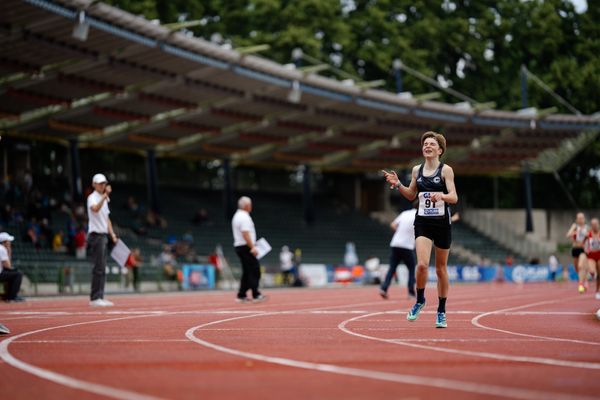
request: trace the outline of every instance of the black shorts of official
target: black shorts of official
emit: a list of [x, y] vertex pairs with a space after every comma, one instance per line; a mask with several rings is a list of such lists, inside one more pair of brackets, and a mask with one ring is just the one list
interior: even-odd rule
[[577, 248], [573, 247], [571, 253], [573, 258], [578, 258], [583, 252], [584, 254], [584, 249], [582, 248]]
[[415, 233], [415, 238], [422, 236], [427, 238], [433, 241], [435, 247], [442, 249], [450, 249], [452, 240], [451, 233], [451, 225], [439, 225], [419, 224], [415, 223], [414, 227]]

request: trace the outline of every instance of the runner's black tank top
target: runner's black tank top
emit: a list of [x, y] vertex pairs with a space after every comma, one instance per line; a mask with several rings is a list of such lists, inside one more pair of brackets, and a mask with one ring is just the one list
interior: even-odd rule
[[441, 162], [432, 176], [423, 176], [424, 164], [421, 164], [418, 173], [416, 182], [418, 191], [419, 207], [415, 221], [415, 224], [420, 223], [440, 225], [446, 226], [451, 224], [451, 220], [450, 210], [448, 204], [444, 202], [438, 202], [435, 204], [427, 198], [429, 192], [440, 192], [447, 194], [448, 192], [445, 181], [442, 176], [442, 171], [444, 164]]

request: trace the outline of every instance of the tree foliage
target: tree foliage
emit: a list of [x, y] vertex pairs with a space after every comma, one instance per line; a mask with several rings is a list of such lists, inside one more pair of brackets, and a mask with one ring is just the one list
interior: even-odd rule
[[[202, 25], [192, 29], [195, 36], [228, 44], [235, 48], [256, 44], [269, 44], [271, 49], [262, 55], [284, 64], [292, 62], [292, 49], [299, 47], [306, 54], [332, 64], [344, 71], [366, 81], [384, 79], [388, 90], [396, 90], [391, 62], [398, 57], [407, 65], [430, 77], [449, 84], [453, 88], [480, 102], [494, 101], [500, 109], [514, 110], [521, 107], [519, 71], [523, 64], [551, 88], [586, 115], [600, 110], [600, 14], [600, 1], [588, 0], [588, 8], [584, 13], [578, 14], [569, 0], [227, 0], [105, 0], [109, 3], [136, 14], [169, 23], [185, 20], [200, 20]], [[581, 206], [595, 207], [600, 194], [600, 179], [593, 174], [600, 169], [600, 144], [596, 143], [581, 154], [560, 173]], [[529, 83], [529, 105], [541, 108], [556, 106], [562, 112], [570, 112], [540, 88]], [[431, 92], [433, 87], [409, 75], [403, 74], [404, 90], [416, 93]], [[456, 98], [444, 94], [443, 101], [458, 102]], [[586, 184], [585, 192], [576, 190]]]
[[[448, 83], [453, 88], [479, 101], [495, 101], [500, 109], [516, 109], [520, 107], [519, 67], [524, 64], [559, 94], [568, 100], [584, 113], [592, 113], [600, 110], [600, 25], [596, 23], [600, 17], [600, 2], [590, 1], [586, 12], [578, 14], [569, 0], [317, 0], [230, 0], [225, 2], [218, 0], [107, 0], [112, 4], [134, 13], [166, 23], [188, 20], [201, 20], [203, 25], [193, 29], [194, 34], [207, 40], [220, 38], [234, 47], [268, 43], [272, 48], [263, 55], [282, 63], [290, 63], [292, 49], [299, 47], [307, 54], [330, 63], [363, 80], [385, 79], [389, 90], [395, 90], [392, 61], [397, 58], [428, 76]], [[530, 104], [540, 108], [558, 106], [563, 112], [567, 111], [542, 90], [529, 84]], [[431, 91], [432, 87], [404, 73], [405, 90], [420, 93]], [[444, 101], [454, 102], [459, 101], [445, 94]]]

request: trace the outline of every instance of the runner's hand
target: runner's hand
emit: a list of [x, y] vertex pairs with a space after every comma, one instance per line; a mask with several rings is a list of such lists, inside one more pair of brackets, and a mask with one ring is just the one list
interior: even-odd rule
[[398, 177], [395, 171], [387, 172], [389, 171], [383, 170], [382, 171], [387, 182], [391, 184], [391, 189], [400, 185], [400, 182]]
[[434, 192], [432, 193], [430, 198], [433, 202], [437, 203], [438, 201], [442, 201], [443, 192]]

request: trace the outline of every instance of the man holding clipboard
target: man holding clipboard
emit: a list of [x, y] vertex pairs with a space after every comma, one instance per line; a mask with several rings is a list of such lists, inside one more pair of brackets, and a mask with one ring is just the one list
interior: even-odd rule
[[260, 239], [258, 244], [256, 240], [256, 233], [254, 224], [250, 214], [252, 210], [252, 202], [249, 197], [243, 196], [238, 201], [238, 210], [234, 215], [232, 221], [232, 229], [234, 240], [234, 247], [242, 265], [242, 274], [239, 291], [237, 297], [237, 301], [241, 303], [251, 302], [247, 297], [247, 290], [252, 290], [252, 302], [258, 302], [265, 301], [266, 297], [261, 294], [258, 288], [261, 274], [258, 259], [265, 255], [271, 249], [266, 240]]
[[88, 233], [88, 244], [91, 251], [93, 266], [90, 299], [90, 306], [98, 306], [103, 307], [115, 305], [104, 298], [104, 291], [106, 276], [107, 255], [109, 242], [113, 244], [117, 244], [117, 237], [113, 229], [111, 221], [109, 217], [110, 211], [108, 206], [110, 193], [112, 189], [104, 175], [99, 173], [93, 176], [92, 183], [94, 190], [87, 198], [87, 209], [89, 222]]

